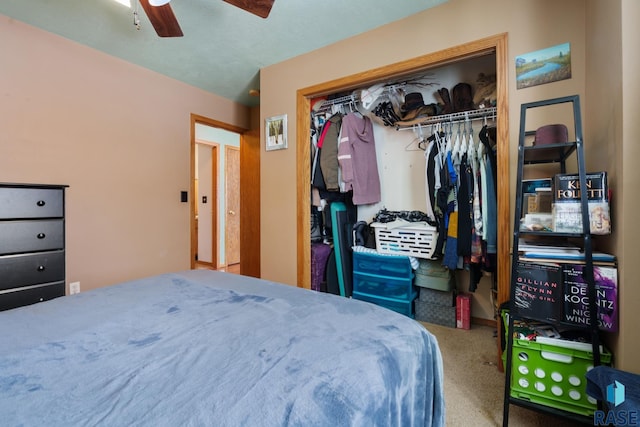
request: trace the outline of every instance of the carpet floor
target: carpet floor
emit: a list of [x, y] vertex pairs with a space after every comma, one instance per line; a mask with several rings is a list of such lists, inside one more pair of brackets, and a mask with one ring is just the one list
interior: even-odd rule
[[[442, 353], [444, 369], [444, 381], [446, 412], [446, 425], [451, 427], [466, 426], [482, 427], [487, 426], [502, 426], [505, 375], [498, 368], [498, 360], [496, 330], [492, 327], [475, 325], [469, 330], [457, 329], [421, 322], [425, 328], [436, 336]], [[509, 414], [509, 425], [517, 427], [560, 427], [583, 426], [572, 421], [520, 407], [515, 405], [510, 405]]]

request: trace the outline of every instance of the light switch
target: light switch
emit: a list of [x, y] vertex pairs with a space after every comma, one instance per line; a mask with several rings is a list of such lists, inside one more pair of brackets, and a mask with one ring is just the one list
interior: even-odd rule
[[202, 196], [202, 203], [205, 204], [207, 203], [207, 196]]

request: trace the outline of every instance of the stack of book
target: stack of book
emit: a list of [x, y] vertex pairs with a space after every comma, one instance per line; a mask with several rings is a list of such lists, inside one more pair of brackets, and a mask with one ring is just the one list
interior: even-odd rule
[[[565, 324], [585, 326], [590, 324], [589, 303], [587, 286], [583, 277], [585, 262], [585, 255], [578, 247], [566, 242], [557, 242], [552, 245], [521, 239], [518, 246], [520, 253], [516, 279], [516, 298], [515, 305], [518, 310], [529, 317], [544, 322], [561, 322]], [[596, 289], [596, 304], [598, 308], [597, 319], [601, 330], [618, 331], [618, 286], [616, 260], [615, 255], [599, 252], [593, 252], [594, 278]]]
[[548, 178], [532, 179], [522, 181], [523, 197], [523, 216], [521, 220], [521, 231], [552, 231], [553, 222], [552, 213], [552, 180]]
[[[534, 262], [569, 263], [575, 263], [580, 264], [585, 262], [585, 254], [578, 246], [568, 242], [560, 240], [553, 242], [548, 242], [542, 243], [539, 241], [527, 240], [520, 238], [518, 246], [520, 254], [519, 259], [523, 261]], [[594, 264], [609, 266], [616, 266], [616, 256], [606, 253], [594, 251], [591, 256]]]
[[[582, 233], [581, 193], [579, 175], [575, 174], [557, 174], [552, 178], [522, 180], [523, 202], [523, 214], [520, 227], [521, 231], [542, 231], [562, 233]], [[585, 174], [585, 180], [589, 211], [590, 229], [590, 234], [601, 235], [611, 233], [611, 223], [609, 198], [610, 198], [606, 171]]]

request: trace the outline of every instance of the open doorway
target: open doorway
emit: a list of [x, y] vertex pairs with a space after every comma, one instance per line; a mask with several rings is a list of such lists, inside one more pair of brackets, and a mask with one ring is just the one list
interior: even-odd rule
[[255, 154], [260, 138], [254, 138], [252, 132], [200, 116], [192, 115], [191, 122], [191, 175], [190, 196], [191, 269], [202, 268], [220, 270], [227, 270], [237, 273], [257, 276], [256, 270], [259, 274], [259, 253], [255, 254], [255, 245], [243, 244], [247, 240], [246, 236], [254, 231], [252, 224], [242, 225], [247, 223], [247, 218], [251, 218], [253, 223], [259, 216], [259, 199], [245, 197], [249, 192], [241, 191], [243, 182], [253, 182], [259, 174], [259, 168], [254, 164], [260, 160]]
[[196, 127], [196, 152], [193, 201], [195, 208], [194, 214], [196, 231], [194, 244], [196, 251], [195, 255], [196, 267], [216, 270], [224, 267], [221, 263], [219, 247], [220, 235], [218, 180], [220, 165], [220, 144], [210, 141], [214, 135], [205, 135], [209, 133], [201, 125]]

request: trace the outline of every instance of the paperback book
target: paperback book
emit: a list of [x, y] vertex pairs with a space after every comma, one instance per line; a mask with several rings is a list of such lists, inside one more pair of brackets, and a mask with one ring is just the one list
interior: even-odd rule
[[[563, 266], [564, 282], [563, 322], [576, 325], [586, 326], [590, 325], [590, 319], [588, 289], [583, 276], [585, 265], [567, 264]], [[597, 318], [599, 329], [615, 333], [618, 329], [617, 272], [617, 268], [610, 266], [593, 266], [596, 291]]]
[[[552, 193], [551, 195], [552, 185], [552, 178], [542, 178], [540, 179], [528, 179], [522, 180], [523, 204], [523, 215], [544, 212], [550, 213], [551, 209]], [[548, 194], [548, 209], [544, 202], [547, 192]], [[541, 198], [543, 199], [543, 203], [539, 203]], [[539, 196], [544, 193], [545, 195]]]
[[533, 319], [545, 322], [551, 322], [562, 321], [562, 297], [563, 289], [562, 285], [563, 277], [562, 267], [558, 264], [545, 264], [518, 262], [516, 267], [515, 288], [515, 295], [514, 308], [517, 314]]
[[[583, 229], [582, 223], [581, 194], [579, 175], [575, 174], [557, 174], [554, 178], [554, 187], [552, 212], [554, 232], [577, 233], [582, 233]], [[586, 184], [586, 194], [588, 199], [590, 230], [591, 234], [611, 234], [611, 224], [609, 202], [609, 193], [606, 170], [601, 172], [590, 173], [585, 176]]]
[[[586, 263], [586, 258], [584, 252], [577, 252], [571, 249], [562, 249], [554, 251], [549, 250], [547, 251], [536, 250], [523, 252], [523, 257], [532, 258], [540, 260], [551, 260], [551, 262], [564, 263], [574, 261], [578, 263]], [[599, 252], [592, 252], [592, 261], [595, 263], [616, 263], [616, 257], [610, 254]]]

